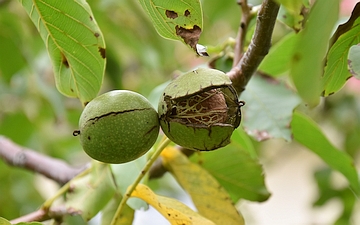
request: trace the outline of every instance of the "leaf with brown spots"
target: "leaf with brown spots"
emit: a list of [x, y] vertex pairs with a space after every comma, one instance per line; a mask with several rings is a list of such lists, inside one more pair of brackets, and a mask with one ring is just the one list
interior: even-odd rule
[[79, 98], [83, 104], [90, 101], [97, 96], [101, 86], [105, 70], [106, 59], [105, 58], [105, 45], [104, 38], [86, 1], [81, 0], [67, 1], [45, 1], [37, 0], [29, 1], [19, 0], [36, 26], [41, 36], [45, 43], [54, 68], [54, 73], [57, 89], [66, 96]]
[[196, 53], [197, 51], [196, 46], [200, 37], [202, 30], [202, 10], [201, 5], [199, 0], [178, 0], [174, 1], [152, 0], [140, 0], [140, 3], [144, 9], [149, 15], [156, 30], [162, 37], [173, 40], [179, 40], [192, 48]]

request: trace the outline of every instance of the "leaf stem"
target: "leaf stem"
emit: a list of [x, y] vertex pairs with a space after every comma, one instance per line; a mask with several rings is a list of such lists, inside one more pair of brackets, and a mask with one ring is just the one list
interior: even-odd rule
[[122, 199], [116, 211], [112, 220], [111, 225], [113, 225], [117, 224], [117, 220], [120, 219], [121, 213], [127, 201], [131, 196], [132, 193], [143, 178], [149, 170], [150, 168], [159, 156], [163, 150], [171, 141], [165, 136], [164, 135], [165, 138], [161, 143], [156, 150], [151, 156], [149, 160], [147, 162], [143, 169], [140, 173], [136, 179], [132, 184], [127, 190]]

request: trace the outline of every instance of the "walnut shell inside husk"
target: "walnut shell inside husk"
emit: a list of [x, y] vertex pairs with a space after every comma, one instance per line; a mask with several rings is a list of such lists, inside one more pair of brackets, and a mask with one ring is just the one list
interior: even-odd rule
[[183, 147], [194, 150], [206, 151], [213, 150], [223, 147], [230, 143], [230, 138], [233, 131], [239, 126], [241, 119], [241, 113], [240, 108], [244, 103], [238, 101], [236, 90], [232, 87], [230, 79], [222, 72], [217, 70], [200, 68], [196, 70], [183, 74], [169, 84], [165, 89], [159, 104], [158, 112], [160, 119], [160, 124], [164, 133], [175, 143]]

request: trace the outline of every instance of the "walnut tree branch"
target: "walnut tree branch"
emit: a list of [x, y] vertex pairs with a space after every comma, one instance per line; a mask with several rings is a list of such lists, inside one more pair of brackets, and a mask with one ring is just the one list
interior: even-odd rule
[[56, 159], [52, 158], [37, 152], [23, 147], [18, 145], [7, 138], [3, 136], [0, 136], [0, 157], [9, 165], [27, 169], [31, 171], [36, 172], [45, 176], [57, 182], [62, 185], [66, 183], [70, 180], [75, 176], [85, 169], [85, 167], [81, 168], [76, 168], [72, 167], [63, 161]]
[[233, 83], [234, 88], [237, 90], [238, 94], [245, 90], [245, 87], [253, 74], [263, 59], [267, 54], [270, 48], [271, 44], [271, 40], [272, 34], [276, 20], [279, 9], [279, 5], [272, 0], [264, 0], [258, 13], [255, 31], [247, 50], [241, 59], [227, 74], [229, 76]]
[[251, 13], [251, 7], [248, 5], [247, 0], [238, 0], [238, 3], [241, 7], [241, 13], [242, 11], [240, 26], [238, 30], [234, 52], [233, 67], [235, 67], [239, 62], [243, 54], [244, 49], [245, 45], [246, 34], [251, 20], [253, 17], [253, 13]]
[[15, 219], [11, 220], [11, 224], [16, 224], [22, 222], [32, 222], [36, 221], [40, 222], [45, 221], [51, 219], [59, 220], [61, 221], [64, 216], [69, 215], [79, 215], [79, 211], [77, 211], [71, 208], [63, 206], [56, 206], [58, 207], [53, 207], [49, 210], [44, 210], [46, 209], [41, 208], [36, 211], [30, 213]]

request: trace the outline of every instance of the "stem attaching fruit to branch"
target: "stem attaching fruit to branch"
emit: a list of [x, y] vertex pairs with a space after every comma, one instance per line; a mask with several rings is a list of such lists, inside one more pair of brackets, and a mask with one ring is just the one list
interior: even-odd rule
[[150, 168], [159, 156], [165, 147], [171, 142], [168, 138], [164, 136], [165, 138], [157, 148], [153, 154], [151, 156], [147, 162], [143, 169], [138, 176], [131, 186], [129, 186], [120, 203], [114, 215], [111, 225], [115, 225], [120, 216], [123, 209], [126, 204], [127, 200], [131, 197], [132, 192], [134, 191], [136, 187], [144, 177], [146, 174], [150, 169]]

